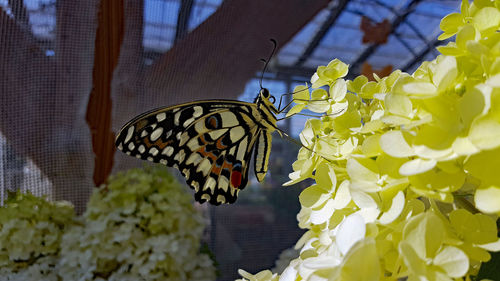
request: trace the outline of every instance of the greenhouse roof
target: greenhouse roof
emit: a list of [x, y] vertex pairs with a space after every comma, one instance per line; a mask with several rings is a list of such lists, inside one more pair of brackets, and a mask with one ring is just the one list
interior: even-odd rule
[[[402, 70], [411, 71], [422, 61], [436, 56], [435, 46], [444, 42], [436, 40], [440, 33], [439, 22], [446, 15], [459, 9], [459, 1], [441, 0], [336, 0], [321, 11], [288, 42], [279, 51], [272, 71], [278, 71], [299, 76], [309, 76], [316, 66], [326, 64], [333, 58], [338, 58], [351, 65], [354, 69], [358, 68], [364, 63], [369, 63], [373, 69], [380, 69], [388, 65]], [[204, 21], [219, 8], [223, 0], [144, 0], [144, 13], [143, 46], [147, 57], [158, 55], [167, 51], [180, 39]], [[26, 0], [25, 3], [33, 33], [42, 41], [47, 41], [47, 54], [51, 55], [50, 40], [53, 36], [55, 27], [55, 0]], [[389, 24], [385, 26], [388, 33], [387, 42], [382, 44], [361, 42], [365, 32], [360, 28], [363, 16], [374, 26], [386, 20]], [[7, 7], [7, 0], [0, 0], [0, 6]], [[12, 13], [8, 7], [7, 12]]]

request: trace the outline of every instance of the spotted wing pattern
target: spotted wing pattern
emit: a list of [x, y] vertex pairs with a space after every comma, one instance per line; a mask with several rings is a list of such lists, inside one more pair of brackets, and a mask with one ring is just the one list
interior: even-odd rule
[[[238, 192], [246, 186], [248, 179], [248, 169], [253, 147], [259, 137], [265, 129], [259, 126], [260, 114], [257, 108], [256, 104], [243, 102], [214, 100], [189, 103], [176, 106], [158, 109], [138, 116], [125, 125], [116, 138], [116, 144], [118, 148], [127, 154], [142, 159], [163, 164], [177, 168], [185, 177], [187, 182], [195, 191], [195, 200], [202, 203], [207, 201], [215, 205], [223, 203], [233, 203], [237, 198]], [[259, 155], [259, 159], [269, 157], [269, 152], [265, 156]], [[267, 163], [267, 159], [262, 160]]]

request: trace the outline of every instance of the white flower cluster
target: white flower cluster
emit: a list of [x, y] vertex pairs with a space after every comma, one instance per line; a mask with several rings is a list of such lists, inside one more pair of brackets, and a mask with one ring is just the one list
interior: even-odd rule
[[48, 256], [39, 258], [32, 264], [26, 267], [15, 269], [11, 267], [0, 267], [0, 281], [29, 281], [33, 280], [52, 281], [58, 281], [60, 280], [56, 270], [58, 259], [56, 256]]
[[29, 193], [25, 194], [19, 193], [11, 195], [0, 210], [0, 281], [13, 280], [58, 280], [55, 270], [57, 263], [57, 256], [60, 250], [61, 239], [67, 228], [73, 224], [74, 212], [72, 206], [66, 202], [50, 202]]
[[191, 198], [165, 169], [150, 168], [145, 172], [141, 169], [134, 169], [116, 176], [110, 180], [106, 190], [96, 190], [91, 198], [84, 217], [85, 223], [84, 227], [74, 227], [64, 236], [62, 246], [60, 275], [66, 280], [215, 280], [215, 269], [209, 255], [200, 254], [200, 240], [203, 230], [203, 219], [190, 202]]
[[[75, 220], [70, 206], [71, 213], [63, 212], [66, 220], [60, 227], [30, 213], [33, 219], [17, 218], [9, 204], [0, 209], [0, 281], [15, 280], [121, 280], [185, 280], [206, 281], [215, 280], [216, 274], [213, 262], [208, 254], [200, 253], [200, 241], [204, 226], [203, 218], [194, 208], [191, 202], [191, 198], [165, 169], [155, 168], [134, 169], [111, 178], [106, 189], [96, 189], [93, 194], [83, 216]], [[31, 196], [32, 201], [43, 201], [47, 206], [34, 208], [38, 212], [45, 214], [48, 218], [61, 220], [59, 209], [53, 208], [48, 211], [48, 206], [59, 206], [58, 203], [53, 203]], [[17, 203], [20, 213], [26, 212], [27, 207], [35, 204], [21, 200]]]

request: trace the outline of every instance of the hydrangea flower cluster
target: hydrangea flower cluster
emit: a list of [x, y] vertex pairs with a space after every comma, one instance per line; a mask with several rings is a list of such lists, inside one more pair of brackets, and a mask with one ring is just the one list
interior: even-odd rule
[[203, 216], [193, 208], [191, 198], [177, 181], [163, 168], [150, 168], [145, 173], [143, 169], [134, 169], [127, 172], [118, 174], [110, 179], [107, 189], [96, 190], [91, 198], [84, 216], [85, 226], [72, 228], [63, 238], [60, 274], [64, 280], [208, 280], [215, 280], [215, 268], [209, 255], [200, 253], [200, 241], [204, 227]]
[[477, 274], [480, 266], [491, 258], [489, 251], [500, 251], [496, 222], [500, 211], [500, 94], [500, 1], [483, 0], [469, 4], [467, 0], [463, 0], [460, 13], [452, 13], [441, 21], [442, 39], [456, 35], [456, 40], [438, 49], [442, 54], [432, 61], [424, 62], [412, 75], [395, 70], [390, 76], [370, 81], [362, 75], [351, 81], [344, 80], [349, 66], [335, 59], [326, 66], [320, 66], [312, 78], [312, 92], [305, 86], [296, 87], [294, 98], [299, 100], [288, 114], [293, 114], [305, 109], [324, 114], [321, 118], [308, 120], [300, 136], [304, 148], [300, 150], [288, 183], [292, 184], [311, 177], [316, 183], [305, 189], [299, 197], [302, 208], [298, 216], [299, 226], [308, 230], [296, 244], [301, 254], [289, 264], [281, 274], [265, 270], [254, 275], [240, 270], [240, 274], [247, 280], [361, 280], [366, 281], [407, 279], [411, 280], [468, 280]]
[[202, 216], [191, 203], [191, 197], [164, 167], [151, 168], [133, 169], [110, 178], [106, 189], [95, 189], [83, 217], [75, 218], [72, 206], [66, 202], [50, 202], [30, 194], [17, 193], [14, 198], [9, 198], [0, 209], [0, 281], [43, 280], [49, 281], [70, 280], [180, 280], [211, 281], [217, 279], [214, 263], [205, 249], [200, 249], [200, 242], [205, 224]]
[[50, 202], [43, 198], [35, 196], [30, 193], [23, 194], [19, 192], [11, 195], [0, 209], [0, 280], [58, 280], [56, 269], [62, 236], [67, 229], [74, 224], [74, 211], [71, 204], [63, 201], [55, 202]]

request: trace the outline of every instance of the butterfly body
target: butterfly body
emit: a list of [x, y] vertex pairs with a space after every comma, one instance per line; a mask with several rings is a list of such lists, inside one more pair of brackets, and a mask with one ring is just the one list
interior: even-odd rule
[[137, 116], [126, 124], [118, 134], [115, 142], [117, 147], [128, 155], [173, 167], [179, 170], [184, 176], [187, 182], [195, 191], [195, 200], [202, 203], [207, 201], [215, 205], [235, 202], [239, 191], [245, 187], [248, 181], [248, 170], [253, 150], [255, 155], [254, 163], [256, 177], [260, 182], [264, 179], [267, 169], [271, 145], [271, 133], [276, 130], [276, 115], [278, 111], [271, 101], [268, 90], [262, 88], [254, 103], [229, 100], [209, 100], [192, 102], [169, 107], [160, 108]]

